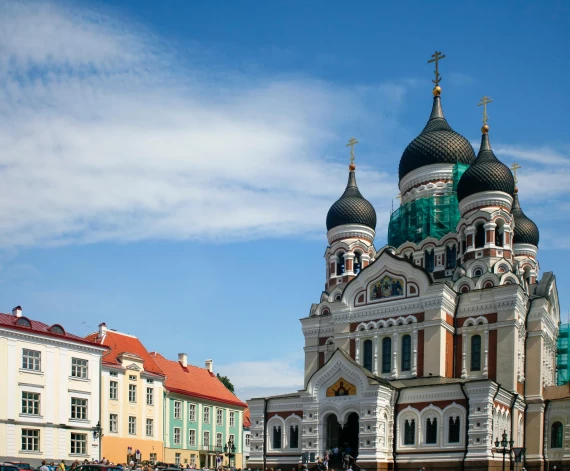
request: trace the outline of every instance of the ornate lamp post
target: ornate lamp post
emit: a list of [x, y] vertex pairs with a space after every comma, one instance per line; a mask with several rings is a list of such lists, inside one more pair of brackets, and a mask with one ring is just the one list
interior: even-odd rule
[[92, 428], [93, 432], [93, 438], [94, 440], [98, 439], [98, 461], [102, 460], [101, 459], [101, 438], [103, 435], [103, 430], [100, 424], [100, 421], [98, 421], [96, 426]]
[[[500, 442], [498, 436], [495, 442], [496, 451], [503, 454], [503, 460], [502, 471], [505, 471], [505, 454], [511, 454], [514, 443], [511, 435], [511, 440], [507, 440], [507, 434], [505, 430], [502, 435], [502, 439]], [[499, 448], [501, 445], [502, 449]], [[508, 444], [508, 449], [507, 447]]]
[[236, 448], [232, 440], [230, 440], [223, 448], [225, 454], [229, 459], [229, 463], [230, 467], [233, 467], [233, 459], [235, 455], [236, 449]]

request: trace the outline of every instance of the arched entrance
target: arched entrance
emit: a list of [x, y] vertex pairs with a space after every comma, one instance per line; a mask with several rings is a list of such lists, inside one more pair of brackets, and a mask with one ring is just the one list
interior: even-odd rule
[[[359, 417], [357, 413], [353, 412], [347, 418], [346, 422], [343, 427], [339, 423], [336, 415], [332, 414], [328, 415], [326, 421], [326, 446], [327, 450], [339, 449], [341, 453], [347, 451], [354, 458], [358, 457], [359, 434]], [[335, 461], [338, 461], [337, 468], [341, 464], [342, 454], [339, 453], [339, 456], [335, 457]]]

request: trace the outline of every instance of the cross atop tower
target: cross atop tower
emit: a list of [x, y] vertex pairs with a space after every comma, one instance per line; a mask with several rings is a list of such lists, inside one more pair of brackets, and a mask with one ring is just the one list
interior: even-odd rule
[[346, 145], [347, 147], [351, 147], [351, 153], [350, 162], [352, 166], [354, 163], [355, 156], [354, 153], [354, 146], [359, 143], [353, 136]]
[[485, 126], [487, 124], [488, 116], [486, 112], [486, 106], [487, 104], [492, 102], [493, 101], [490, 97], [486, 96], [484, 96], [478, 104], [477, 106], [483, 106], [483, 121]]
[[515, 185], [518, 181], [516, 175], [517, 170], [523, 167], [520, 166], [520, 165], [515, 162], [514, 162], [510, 168], [513, 172], [514, 179]]
[[435, 80], [431, 80], [435, 85], [437, 87], [439, 83], [442, 79], [442, 77], [439, 73], [438, 68], [438, 64], [439, 60], [441, 60], [447, 56], [440, 54], [442, 53], [436, 50], [434, 54], [431, 55], [432, 59], [428, 60], [428, 64], [429, 63], [435, 62], [435, 70], [434, 72], [435, 76]]

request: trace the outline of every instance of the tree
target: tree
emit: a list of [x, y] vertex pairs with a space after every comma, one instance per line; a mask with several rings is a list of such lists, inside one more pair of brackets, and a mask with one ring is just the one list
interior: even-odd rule
[[234, 386], [231, 382], [227, 376], [222, 376], [218, 373], [217, 372], [217, 377], [225, 386], [230, 392], [234, 393]]

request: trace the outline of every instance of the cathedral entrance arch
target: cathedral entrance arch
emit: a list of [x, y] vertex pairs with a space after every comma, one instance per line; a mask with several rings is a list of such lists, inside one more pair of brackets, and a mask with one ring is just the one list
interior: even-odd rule
[[358, 455], [359, 435], [359, 417], [356, 412], [352, 412], [347, 416], [344, 424], [339, 423], [337, 415], [333, 413], [329, 414], [326, 419], [326, 446], [327, 450], [339, 449], [339, 456], [335, 456], [335, 461], [340, 461], [335, 465], [338, 467], [342, 458], [346, 452], [355, 459]]

